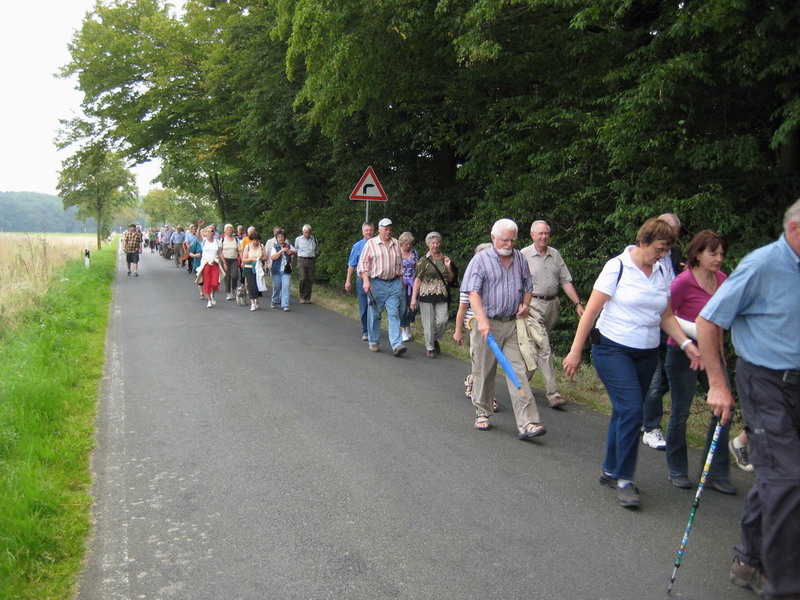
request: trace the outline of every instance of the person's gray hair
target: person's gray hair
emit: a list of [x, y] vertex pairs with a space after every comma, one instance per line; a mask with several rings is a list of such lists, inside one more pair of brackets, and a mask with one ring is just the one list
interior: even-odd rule
[[789, 233], [788, 232], [788, 227], [791, 222], [800, 222], [800, 198], [788, 208], [785, 214], [783, 223], [785, 232]]
[[545, 220], [538, 219], [540, 220], [535, 220], [531, 225], [530, 231], [533, 233], [537, 224], [542, 224], [548, 226], [549, 229], [550, 227], [549, 223]]
[[312, 230], [312, 227], [309, 225], [311, 224], [304, 224], [301, 229], [303, 232]]
[[474, 253], [477, 254], [492, 247], [492, 244], [489, 242], [485, 242], [476, 246]]
[[257, 231], [255, 230], [257, 229], [253, 226], [249, 226], [247, 229], [247, 232], [248, 236], [253, 232]]
[[672, 213], [664, 213], [657, 218], [665, 221], [670, 224], [670, 226], [679, 230], [680, 230], [682, 226], [681, 222], [679, 218], [676, 214]]
[[501, 231], [508, 230], [512, 230], [515, 232], [515, 236], [518, 232], [518, 226], [513, 220], [506, 218], [498, 220], [494, 223], [491, 231], [491, 235], [495, 237], [499, 237]]
[[415, 240], [414, 236], [409, 231], [405, 231], [399, 236], [398, 241], [399, 244], [403, 244], [408, 243], [413, 245]]
[[442, 236], [439, 232], [435, 231], [430, 231], [426, 236], [425, 240], [425, 244], [428, 245], [431, 241], [435, 239], [439, 239], [440, 243], [443, 240]]

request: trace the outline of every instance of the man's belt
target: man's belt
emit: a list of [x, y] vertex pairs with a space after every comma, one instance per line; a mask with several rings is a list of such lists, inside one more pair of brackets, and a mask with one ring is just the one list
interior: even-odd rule
[[789, 369], [787, 370], [776, 370], [754, 364], [740, 358], [740, 360], [744, 360], [748, 365], [763, 372], [771, 377], [777, 378], [784, 383], [791, 385], [796, 385], [800, 383], [800, 370]]
[[795, 385], [800, 383], [800, 370], [784, 370], [782, 374], [781, 378], [783, 382], [791, 385]]
[[555, 300], [557, 296], [550, 296], [538, 295], [532, 294], [532, 298], [541, 300], [550, 301]]
[[501, 322], [508, 322], [512, 321], [516, 319], [516, 315], [508, 316], [499, 315], [495, 316], [489, 317], [489, 319]]
[[377, 277], [373, 277], [372, 279], [376, 279], [381, 281], [388, 282], [392, 281], [397, 278], [395, 277], [387, 279]]

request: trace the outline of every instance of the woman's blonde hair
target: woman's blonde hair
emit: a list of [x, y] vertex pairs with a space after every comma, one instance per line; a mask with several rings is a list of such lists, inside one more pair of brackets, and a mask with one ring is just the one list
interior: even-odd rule
[[415, 241], [414, 236], [409, 231], [405, 231], [399, 236], [398, 241], [401, 244], [409, 243], [409, 244], [413, 245]]

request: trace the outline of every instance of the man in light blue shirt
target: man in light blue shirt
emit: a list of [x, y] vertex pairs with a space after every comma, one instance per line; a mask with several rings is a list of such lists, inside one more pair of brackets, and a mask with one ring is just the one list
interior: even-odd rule
[[[196, 231], [198, 227], [194, 224], [192, 224], [188, 232], [186, 232], [183, 245], [183, 250], [185, 255], [188, 255], [189, 248], [192, 246], [197, 239]], [[193, 260], [190, 256], [187, 260], [187, 271], [192, 274], [193, 271]]]
[[784, 236], [746, 256], [701, 312], [697, 320], [698, 342], [709, 380], [708, 404], [723, 423], [728, 422], [733, 411], [733, 400], [721, 358], [721, 329], [730, 329], [737, 356], [736, 386], [741, 402], [756, 479], [744, 505], [741, 521], [741, 538], [730, 573], [731, 582], [749, 588], [762, 597], [800, 598], [800, 443], [800, 203], [800, 199], [787, 210], [784, 219]]
[[[362, 239], [357, 242], [352, 246], [348, 261], [348, 266], [345, 285], [345, 291], [350, 292], [352, 288], [351, 279], [355, 272], [357, 281], [360, 277], [357, 272], [358, 263], [365, 244], [370, 239], [374, 236], [375, 229], [373, 224], [365, 221], [362, 225]], [[361, 337], [362, 341], [368, 341], [368, 297], [360, 281], [356, 282], [356, 289], [358, 298], [360, 319], [362, 328], [362, 332]]]
[[183, 243], [185, 239], [185, 234], [182, 226], [178, 226], [171, 236], [171, 242], [173, 250], [173, 257], [177, 267], [181, 267], [183, 264]]

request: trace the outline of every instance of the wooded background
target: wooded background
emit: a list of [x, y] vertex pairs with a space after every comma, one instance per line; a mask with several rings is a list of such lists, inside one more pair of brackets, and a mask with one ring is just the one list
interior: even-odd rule
[[698, 229], [713, 228], [730, 241], [728, 272], [747, 251], [778, 237], [783, 212], [800, 193], [800, 76], [800, 4], [792, 1], [518, 0], [189, 0], [178, 13], [157, 0], [105, 1], [87, 18], [75, 36], [63, 75], [76, 75], [85, 97], [85, 116], [66, 125], [73, 142], [101, 139], [135, 163], [158, 155], [164, 162], [161, 182], [179, 196], [211, 200], [222, 221], [257, 226], [263, 231], [282, 224], [293, 238], [305, 222], [311, 223], [324, 249], [316, 271], [320, 279], [341, 283], [350, 246], [359, 238], [365, 205], [347, 198], [367, 165], [373, 165], [391, 201], [385, 205], [370, 203], [373, 220], [390, 215], [398, 233], [408, 229], [421, 241], [430, 229], [444, 234], [444, 250], [463, 267], [497, 218], [510, 217], [519, 223], [521, 248], [533, 219], [546, 218], [553, 228], [552, 245], [562, 250], [584, 299], [603, 261], [631, 242], [641, 222], [668, 210], [684, 220], [684, 244]]

